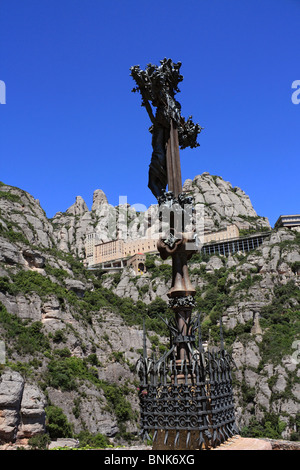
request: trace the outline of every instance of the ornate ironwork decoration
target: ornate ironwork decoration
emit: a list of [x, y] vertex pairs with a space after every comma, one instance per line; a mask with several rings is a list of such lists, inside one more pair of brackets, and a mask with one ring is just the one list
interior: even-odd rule
[[[205, 351], [202, 343], [200, 327], [200, 316], [198, 320], [190, 321], [187, 327], [189, 334], [184, 335], [179, 332], [179, 327], [172, 320], [170, 323], [166, 322], [170, 331], [170, 349], [158, 360], [148, 357], [146, 351], [146, 333], [144, 327], [144, 352], [137, 364], [137, 369], [140, 379], [139, 395], [141, 415], [140, 414], [141, 433], [144, 439], [150, 439], [151, 434], [154, 442], [160, 430], [165, 431], [164, 438], [166, 444], [170, 438], [171, 432], [173, 437], [175, 435], [173, 444], [176, 448], [181, 431], [186, 431], [186, 447], [188, 448], [192, 435], [196, 433], [199, 449], [217, 446], [238, 432], [235, 422], [234, 403], [231, 374], [232, 360], [230, 355], [222, 347]], [[176, 350], [178, 343], [186, 343], [188, 353], [184, 359], [178, 360]], [[196, 347], [196, 333], [198, 333], [198, 347]]]
[[179, 297], [174, 297], [169, 299], [169, 306], [174, 309], [178, 308], [182, 308], [181, 309], [185, 307], [191, 308], [195, 307], [195, 300], [193, 296], [192, 295], [188, 295], [186, 296]]
[[[152, 135], [152, 144], [153, 150], [149, 170], [149, 183], [148, 185], [154, 196], [158, 199], [166, 189], [167, 184], [169, 184], [167, 170], [166, 146], [172, 132], [172, 126], [175, 126], [178, 131], [178, 144], [181, 149], [198, 147], [197, 138], [202, 129], [200, 125], [193, 122], [190, 115], [186, 121], [181, 115], [181, 104], [175, 99], [175, 95], [179, 92], [178, 84], [183, 80], [183, 76], [180, 74], [181, 62], [174, 63], [171, 59], [164, 58], [160, 61], [160, 65], [148, 64], [143, 71], [138, 64], [130, 68], [130, 74], [137, 85], [131, 91], [140, 93], [142, 98], [142, 104], [146, 109], [152, 125], [149, 129]], [[152, 107], [157, 108], [154, 113]]]

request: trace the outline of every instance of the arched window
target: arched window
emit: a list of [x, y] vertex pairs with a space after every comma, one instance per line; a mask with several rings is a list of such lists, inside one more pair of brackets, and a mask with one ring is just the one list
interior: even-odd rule
[[145, 267], [144, 268], [144, 263], [140, 263], [138, 264], [138, 268], [140, 271], [144, 271]]

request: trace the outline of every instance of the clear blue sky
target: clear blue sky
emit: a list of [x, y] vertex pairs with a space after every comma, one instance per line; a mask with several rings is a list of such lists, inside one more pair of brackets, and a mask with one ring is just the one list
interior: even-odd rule
[[0, 180], [28, 191], [40, 201], [49, 218], [73, 204], [77, 195], [81, 195], [91, 209], [93, 190], [102, 188], [112, 205], [118, 204], [119, 196], [127, 196], [129, 204], [139, 203], [148, 206], [156, 201], [147, 186], [151, 148], [150, 123], [145, 109], [140, 106], [140, 96], [131, 92], [134, 83], [130, 75], [129, 67], [138, 64], [143, 68], [150, 62], [157, 63], [166, 56], [182, 63], [181, 71], [184, 76], [177, 99], [181, 102], [183, 116], [193, 115], [193, 120], [205, 128], [199, 138], [200, 148], [181, 151], [182, 181], [207, 171], [240, 187], [249, 195], [257, 214], [268, 217], [272, 226], [281, 213], [300, 213], [299, 181], [300, 129], [300, 106], [292, 103], [292, 82], [300, 79], [300, 0], [290, 0], [106, 0], [0, 0], [0, 79], [6, 83], [6, 105], [0, 105]]

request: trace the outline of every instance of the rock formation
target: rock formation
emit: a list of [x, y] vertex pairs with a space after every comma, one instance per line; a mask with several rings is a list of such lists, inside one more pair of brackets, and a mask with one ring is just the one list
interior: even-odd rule
[[[52, 220], [53, 228], [53, 234], [55, 242], [62, 251], [71, 253], [84, 258], [84, 241], [87, 232], [95, 232], [99, 241], [107, 241], [117, 238], [119, 221], [125, 222], [128, 229], [128, 236], [148, 237], [159, 232], [157, 212], [157, 206], [150, 206], [147, 211], [137, 214], [135, 210], [129, 206], [125, 207], [119, 206], [115, 207], [109, 204], [106, 196], [102, 190], [96, 189], [93, 195], [93, 204], [90, 212], [81, 197], [77, 196], [76, 201], [65, 213], [58, 212]], [[231, 183], [224, 181], [220, 176], [213, 176], [206, 172], [201, 175], [196, 176], [193, 180], [189, 179], [184, 182], [183, 190], [194, 197], [195, 206], [204, 217], [204, 231], [209, 232], [221, 230], [234, 223], [241, 229], [258, 229], [271, 229], [267, 218], [258, 216], [253, 207], [249, 197], [240, 188], [232, 187]]]
[[224, 180], [219, 176], [213, 176], [206, 172], [201, 175], [197, 176], [192, 180], [188, 178], [184, 183], [183, 190], [190, 194], [194, 197], [195, 205], [199, 205], [203, 207], [204, 211], [205, 226], [205, 230], [210, 231], [218, 231], [230, 224], [235, 224], [242, 229], [257, 228], [258, 230], [262, 228], [271, 228], [267, 218], [259, 217], [252, 206], [249, 196], [238, 187], [232, 187], [231, 183]]
[[101, 189], [97, 189], [96, 191], [95, 189], [93, 196], [93, 200], [92, 211], [95, 210], [95, 211], [103, 205], [109, 204], [108, 203], [107, 198], [105, 194]]
[[77, 196], [76, 199], [75, 203], [66, 211], [67, 213], [68, 214], [76, 216], [81, 216], [88, 212], [88, 208], [85, 202], [81, 196]]
[[44, 395], [37, 385], [26, 382], [20, 373], [6, 369], [0, 377], [0, 442], [12, 442], [18, 439], [30, 437], [35, 434], [44, 433], [46, 429], [45, 424], [45, 410], [46, 400]]
[[[112, 207], [101, 190], [95, 191], [92, 210], [88, 209], [81, 197], [65, 212], [56, 214], [52, 220], [48, 220], [38, 201], [20, 189], [2, 184], [0, 188], [0, 341], [5, 343], [6, 363], [0, 365], [0, 444], [20, 441], [48, 430], [45, 424], [46, 413], [57, 407], [72, 426], [74, 436], [84, 429], [94, 434], [101, 433], [116, 443], [137, 435], [139, 411], [137, 395], [137, 378], [134, 367], [142, 348], [142, 319], [147, 317], [148, 349], [160, 354], [167, 342], [166, 332], [157, 315], [168, 315], [167, 292], [170, 286], [171, 266], [154, 254], [147, 257], [147, 273], [140, 277], [128, 268], [117, 274], [92, 273], [85, 270], [82, 262], [86, 232], [109, 225], [109, 221], [124, 210], [129, 221], [136, 227], [136, 212], [130, 207]], [[222, 313], [225, 341], [232, 351], [236, 366], [234, 380], [238, 426], [250, 434], [258, 431], [270, 438], [299, 439], [299, 359], [298, 355], [300, 298], [299, 293], [299, 233], [286, 229], [274, 230], [259, 248], [246, 254], [238, 253], [227, 257], [194, 255], [189, 264], [190, 276], [197, 290], [196, 298], [197, 310], [202, 313], [203, 337], [212, 344], [218, 341], [219, 320]], [[216, 177], [205, 173], [185, 182], [184, 189], [192, 194], [205, 213], [205, 228], [215, 232], [235, 222], [242, 230], [271, 230], [267, 218], [257, 216], [245, 192]], [[145, 212], [139, 219], [149, 229], [148, 216]], [[103, 240], [111, 234], [104, 229]], [[70, 433], [58, 437], [71, 438]]]

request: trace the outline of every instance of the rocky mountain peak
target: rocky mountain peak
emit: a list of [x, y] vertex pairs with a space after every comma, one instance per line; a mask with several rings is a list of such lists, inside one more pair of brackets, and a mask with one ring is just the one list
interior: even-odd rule
[[195, 176], [194, 179], [188, 179], [184, 182], [183, 191], [190, 193], [194, 198], [195, 207], [203, 210], [204, 223], [205, 231], [218, 231], [230, 224], [235, 224], [241, 229], [247, 229], [254, 228], [258, 230], [266, 228], [270, 229], [270, 225], [267, 218], [258, 216], [252, 205], [250, 198], [243, 190], [237, 187], [233, 187], [231, 183], [226, 181], [221, 177], [204, 172], [200, 175]]
[[93, 194], [93, 200], [92, 211], [95, 210], [104, 204], [108, 204], [108, 201], [106, 196], [104, 192], [100, 189], [96, 189]]
[[[258, 216], [252, 205], [249, 196], [241, 189], [224, 180], [221, 176], [210, 175], [207, 171], [191, 179], [187, 179], [183, 185], [183, 190], [193, 197], [195, 207], [199, 212], [204, 223], [204, 232], [213, 232], [225, 229], [229, 225], [235, 224], [242, 230], [260, 230], [271, 229], [267, 218]], [[87, 232], [97, 232], [99, 240], [108, 241], [111, 237], [110, 228], [116, 216], [116, 208], [109, 204], [107, 197], [102, 189], [96, 189], [93, 194], [93, 204], [90, 212], [82, 198], [77, 196], [76, 201], [65, 213], [59, 212], [54, 218], [54, 236], [61, 250], [84, 256], [85, 239]], [[136, 223], [137, 226], [142, 225], [142, 219], [147, 217], [151, 208], [151, 222], [147, 226], [150, 232], [155, 234], [158, 227], [158, 206], [152, 206], [144, 213], [136, 214], [128, 204], [126, 210], [132, 226]]]
[[[82, 196], [77, 196], [74, 204], [69, 207], [66, 212], [58, 212], [50, 222], [39, 204], [31, 195], [19, 189], [3, 185], [0, 189], [3, 196], [0, 202], [3, 218], [3, 224], [7, 213], [7, 218], [20, 227], [20, 231], [27, 236], [30, 243], [52, 247], [53, 242], [63, 251], [84, 257], [86, 234], [92, 231], [98, 233], [98, 239], [106, 241], [112, 237], [110, 229], [116, 218], [116, 208], [109, 204], [107, 197], [102, 189], [96, 189], [93, 194], [93, 203], [90, 211]], [[241, 189], [232, 185], [221, 177], [206, 172], [184, 181], [183, 190], [194, 198], [194, 205], [201, 215], [204, 225], [205, 232], [213, 232], [225, 229], [228, 225], [235, 224], [242, 230], [259, 230], [271, 229], [267, 218], [258, 216], [252, 205], [249, 196]], [[132, 226], [139, 226], [143, 223], [142, 219], [147, 217], [147, 213], [151, 208], [151, 222], [147, 226], [151, 233], [156, 233], [155, 228], [158, 223], [158, 215], [157, 206], [151, 206], [147, 212], [137, 214], [130, 206], [125, 208]]]
[[66, 211], [68, 214], [77, 215], [82, 215], [87, 212], [89, 211], [89, 210], [85, 202], [81, 196], [77, 196], [76, 199], [75, 203]]

